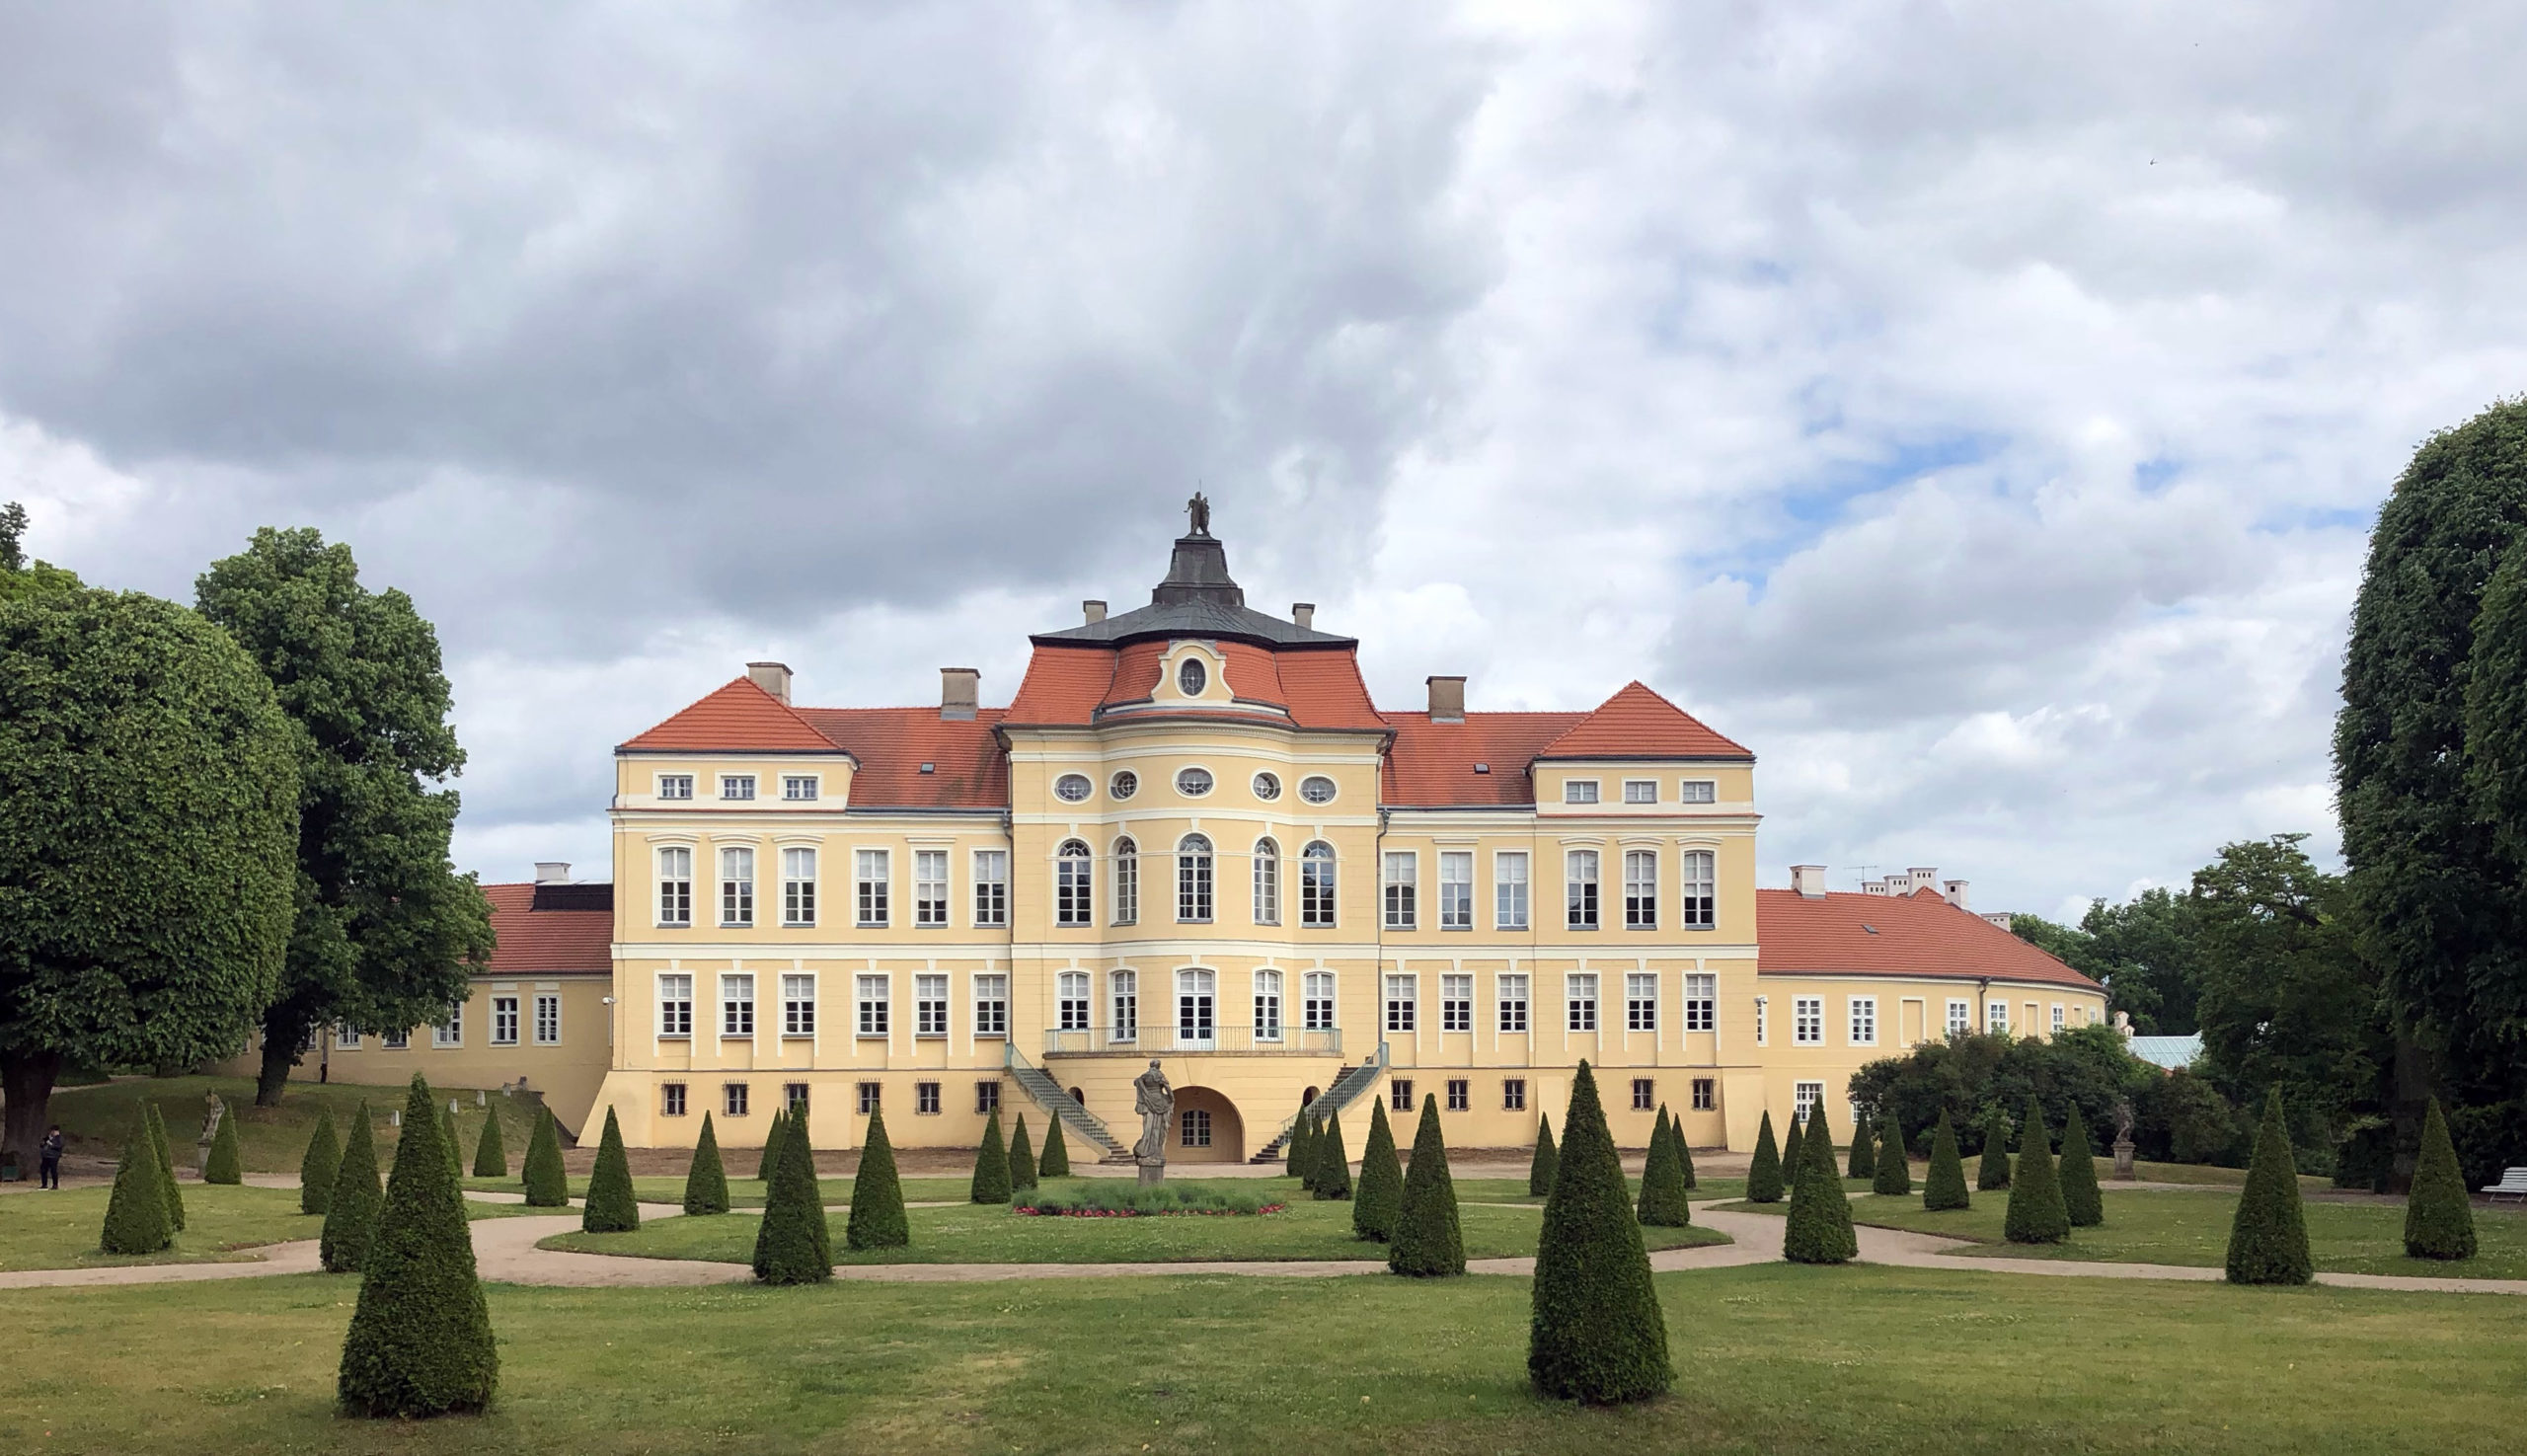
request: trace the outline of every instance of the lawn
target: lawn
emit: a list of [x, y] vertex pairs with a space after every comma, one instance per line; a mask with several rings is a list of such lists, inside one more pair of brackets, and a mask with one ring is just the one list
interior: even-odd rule
[[2515, 1449], [2517, 1370], [2527, 1366], [2527, 1302], [2478, 1297], [2040, 1279], [1865, 1266], [1823, 1269], [1772, 1264], [1658, 1276], [1678, 1378], [1674, 1395], [1638, 1408], [1595, 1412], [1534, 1399], [1524, 1381], [1527, 1280], [1150, 1278], [764, 1289], [588, 1290], [490, 1288], [501, 1358], [499, 1397], [490, 1416], [415, 1424], [341, 1420], [331, 1407], [336, 1364], [356, 1288], [348, 1278], [314, 1276], [162, 1287], [0, 1292], [0, 1321], [31, 1350], [0, 1395], [0, 1445], [44, 1452], [543, 1456], [567, 1450], [756, 1456], [855, 1449], [905, 1453], [1098, 1452], [1524, 1453], [1865, 1451], [1931, 1456], [2021, 1456], [2031, 1450], [2253, 1452], [2507, 1452]]
[[[1191, 1216], [1105, 1219], [1022, 1216], [1004, 1207], [911, 1208], [911, 1248], [852, 1254], [842, 1249], [846, 1215], [829, 1216], [837, 1262], [845, 1264], [1186, 1262], [1383, 1259], [1383, 1247], [1353, 1238], [1349, 1202], [1295, 1203], [1279, 1214], [1239, 1217]], [[544, 1241], [546, 1247], [591, 1253], [741, 1263], [751, 1260], [759, 1218], [738, 1214], [721, 1217], [664, 1219], [625, 1234], [565, 1233]], [[1533, 1255], [1541, 1217], [1534, 1208], [1470, 1205], [1459, 1208], [1468, 1258]], [[1651, 1249], [1728, 1242], [1726, 1237], [1699, 1227], [1643, 1230]]]
[[[2070, 1243], [2051, 1246], [2007, 1245], [2003, 1237], [2007, 1192], [1975, 1193], [1973, 1208], [1930, 1213], [1917, 1196], [1854, 1198], [1852, 1211], [1857, 1222], [1971, 1240], [1988, 1246], [1970, 1251], [1977, 1256], [2127, 1262], [2214, 1267], [2223, 1265], [2237, 1195], [2221, 1190], [2137, 1190], [2108, 1188], [2104, 1191], [2105, 1225], [2074, 1230]], [[2476, 1208], [2479, 1251], [2476, 1259], [2454, 1263], [2410, 1260], [2402, 1254], [2403, 1206], [2378, 1203], [2342, 1203], [2311, 1200], [2304, 1204], [2312, 1254], [2318, 1269], [2343, 1272], [2515, 1279], [2527, 1277], [2527, 1211]], [[1785, 1212], [1787, 1202], [1766, 1207], [1743, 1203], [1728, 1205], [1748, 1211]]]
[[[251, 1079], [185, 1077], [115, 1082], [55, 1091], [49, 1109], [79, 1153], [117, 1159], [143, 1096], [157, 1103], [166, 1121], [178, 1167], [192, 1168], [207, 1092], [216, 1091], [238, 1122], [243, 1168], [250, 1173], [296, 1174], [321, 1108], [332, 1107], [339, 1130], [346, 1129], [360, 1101], [369, 1102], [381, 1163], [391, 1163], [397, 1131], [388, 1114], [403, 1108], [409, 1088], [291, 1080], [278, 1108], [254, 1107], [254, 1083]], [[533, 1103], [490, 1093], [488, 1109], [476, 1107], [473, 1091], [445, 1091], [440, 1100], [457, 1099], [460, 1148], [468, 1169], [487, 1114], [496, 1111], [501, 1118], [503, 1137], [511, 1169], [519, 1169], [532, 1129]]]
[[[1461, 1203], [1511, 1203], [1541, 1205], [1543, 1199], [1528, 1196], [1525, 1179], [1457, 1179], [1454, 1184]], [[1190, 1177], [1170, 1179], [1172, 1186], [1256, 1193], [1266, 1189], [1297, 1202], [1310, 1197], [1293, 1179], [1205, 1179]], [[971, 1188], [968, 1178], [909, 1177], [900, 1181], [906, 1202], [964, 1202]], [[682, 1177], [635, 1177], [636, 1197], [651, 1203], [681, 1204], [685, 1182]], [[729, 1177], [728, 1187], [732, 1207], [755, 1208], [764, 1204], [764, 1185], [758, 1180]], [[1742, 1196], [1742, 1179], [1708, 1179], [1692, 1194], [1697, 1199]], [[848, 1202], [852, 1181], [849, 1174], [822, 1174], [819, 1181], [829, 1205]], [[468, 1179], [464, 1186], [470, 1189], [513, 1192], [522, 1191], [521, 1176], [498, 1180]], [[1048, 1181], [1044, 1188], [1072, 1190], [1095, 1184], [1130, 1182], [1126, 1180], [1073, 1178]], [[574, 1197], [584, 1195], [585, 1177], [574, 1177], [571, 1189]], [[1866, 1191], [1866, 1180], [1849, 1185], [1855, 1191]], [[1638, 1179], [1631, 1182], [1637, 1196]]]
[[[238, 1250], [321, 1236], [323, 1219], [299, 1214], [296, 1189], [185, 1184], [183, 1190], [189, 1225], [172, 1250], [151, 1256], [107, 1256], [99, 1250], [99, 1236], [112, 1188], [104, 1186], [72, 1188], [56, 1192], [33, 1191], [0, 1195], [0, 1271], [177, 1263], [226, 1262], [255, 1257]], [[469, 1202], [468, 1213], [477, 1219], [543, 1211]]]

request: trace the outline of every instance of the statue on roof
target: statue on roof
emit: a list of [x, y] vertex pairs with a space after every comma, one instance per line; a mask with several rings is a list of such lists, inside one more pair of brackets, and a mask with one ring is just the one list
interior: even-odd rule
[[1210, 503], [1202, 493], [1197, 491], [1187, 503], [1190, 522], [1188, 534], [1194, 536], [1208, 536], [1210, 532]]

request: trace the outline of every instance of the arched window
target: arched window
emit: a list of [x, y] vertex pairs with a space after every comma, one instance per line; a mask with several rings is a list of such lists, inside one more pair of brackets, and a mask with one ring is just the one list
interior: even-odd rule
[[1282, 1038], [1283, 999], [1283, 975], [1277, 969], [1259, 969], [1254, 974], [1254, 1036], [1260, 1042], [1279, 1042]]
[[1058, 848], [1056, 858], [1056, 923], [1060, 926], [1087, 926], [1093, 924], [1093, 860], [1091, 851], [1083, 841], [1065, 840]]
[[1253, 851], [1253, 911], [1254, 923], [1261, 926], [1271, 926], [1280, 924], [1279, 876], [1279, 854], [1276, 842], [1270, 836], [1258, 840]]
[[1313, 841], [1302, 852], [1301, 924], [1305, 927], [1330, 927], [1336, 925], [1337, 863], [1333, 846], [1323, 841]]
[[1126, 837], [1116, 840], [1113, 849], [1113, 889], [1114, 921], [1115, 925], [1131, 925], [1137, 922], [1138, 888], [1137, 848], [1134, 840]]
[[1189, 833], [1181, 840], [1178, 849], [1178, 922], [1206, 923], [1213, 919], [1213, 846], [1206, 836]]

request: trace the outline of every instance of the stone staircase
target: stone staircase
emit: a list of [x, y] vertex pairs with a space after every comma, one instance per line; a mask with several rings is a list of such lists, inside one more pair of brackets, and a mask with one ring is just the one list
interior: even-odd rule
[[[1370, 1061], [1345, 1068], [1328, 1088], [1302, 1111], [1320, 1117], [1330, 1116], [1372, 1091], [1389, 1069], [1388, 1045], [1381, 1039], [1375, 1058]], [[1295, 1113], [1269, 1141], [1264, 1144], [1250, 1161], [1257, 1165], [1279, 1162], [1298, 1121]]]
[[1110, 1164], [1130, 1164], [1133, 1160], [1129, 1147], [1119, 1141], [1106, 1123], [1075, 1101], [1049, 1074], [1028, 1061], [1012, 1044], [1005, 1043], [1004, 1069], [1047, 1114], [1060, 1118], [1075, 1137], [1083, 1139], [1100, 1151], [1099, 1162]]

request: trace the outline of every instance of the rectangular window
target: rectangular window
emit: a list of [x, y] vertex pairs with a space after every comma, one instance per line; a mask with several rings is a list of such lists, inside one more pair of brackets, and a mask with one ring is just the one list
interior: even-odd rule
[[1180, 1117], [1182, 1147], [1202, 1148], [1211, 1145], [1212, 1133], [1211, 1114], [1208, 1109], [1183, 1109]]
[[1716, 1078], [1696, 1078], [1691, 1081], [1691, 1109], [1698, 1111], [1716, 1111]]
[[1338, 863], [1330, 846], [1320, 841], [1309, 845], [1301, 856], [1301, 926], [1308, 928], [1330, 928], [1337, 924]]
[[1091, 1025], [1090, 974], [1084, 971], [1062, 971], [1057, 976], [1057, 1028], [1066, 1032], [1087, 1032]]
[[[1111, 856], [1112, 878], [1113, 924], [1136, 925], [1139, 886], [1137, 844], [1131, 838], [1116, 840]], [[1078, 924], [1088, 924], [1092, 906], [1086, 891], [1088, 869], [1084, 864], [1074, 867], [1079, 878], [1080, 897], [1072, 908]]]
[[1503, 852], [1494, 855], [1495, 877], [1495, 928], [1502, 930], [1525, 930], [1529, 923], [1529, 856], [1522, 852]]
[[1178, 922], [1183, 923], [1210, 923], [1213, 917], [1213, 856], [1208, 840], [1196, 835], [1187, 837], [1180, 846], [1177, 858], [1178, 883]]
[[687, 1114], [687, 1085], [679, 1082], [661, 1084], [661, 1113], [668, 1116], [682, 1116]]
[[1625, 881], [1625, 924], [1628, 929], [1655, 929], [1657, 925], [1657, 894], [1658, 890], [1657, 856], [1653, 851], [1632, 850], [1624, 853]]
[[1336, 977], [1333, 972], [1311, 971], [1303, 974], [1303, 1027], [1309, 1031], [1329, 1031], [1336, 1029]]
[[1684, 978], [1684, 996], [1685, 1032], [1712, 1032], [1716, 1030], [1716, 975], [1707, 973], [1688, 973]]
[[451, 1048], [462, 1046], [462, 1011], [460, 1007], [451, 1009], [446, 1020], [433, 1028], [433, 1046]]
[[950, 924], [949, 853], [943, 850], [917, 850], [913, 854], [915, 881], [914, 923], [916, 927], [942, 928]]
[[1646, 1078], [1636, 1078], [1631, 1081], [1632, 1099], [1632, 1110], [1637, 1111], [1652, 1111], [1655, 1107], [1654, 1080]]
[[885, 1038], [890, 1035], [889, 1003], [890, 999], [889, 977], [883, 975], [867, 974], [856, 977], [856, 1003], [857, 1035], [863, 1037]]
[[1849, 1035], [1851, 1043], [1857, 1045], [1875, 1045], [1876, 1040], [1876, 999], [1873, 997], [1854, 997], [1849, 999]]
[[1567, 1030], [1572, 1032], [1594, 1032], [1598, 1026], [1598, 977], [1592, 973], [1575, 973], [1566, 976], [1567, 1006]]
[[915, 1111], [917, 1114], [934, 1115], [940, 1113], [942, 1105], [941, 1084], [937, 1082], [916, 1082], [915, 1087]]
[[671, 847], [658, 851], [658, 896], [657, 919], [661, 927], [685, 926], [691, 924], [693, 854], [689, 848]]
[[1635, 972], [1626, 974], [1627, 1014], [1627, 1030], [1633, 1032], [1654, 1033], [1657, 1029], [1657, 1001], [1656, 974]]
[[741, 1082], [724, 1083], [724, 1100], [723, 1114], [731, 1117], [744, 1116], [749, 1114], [749, 1084]]
[[1383, 857], [1384, 872], [1383, 886], [1384, 928], [1392, 930], [1410, 930], [1417, 927], [1417, 856], [1411, 852], [1388, 852]]
[[539, 993], [534, 997], [533, 1012], [533, 1034], [535, 1043], [541, 1045], [559, 1045], [561, 1038], [561, 997], [554, 993]]
[[1686, 851], [1682, 857], [1682, 894], [1680, 906], [1682, 928], [1689, 930], [1711, 930], [1716, 925], [1715, 857], [1711, 851]]
[[890, 878], [889, 852], [881, 849], [864, 849], [856, 852], [856, 896], [858, 925], [865, 928], [882, 928], [888, 924]]
[[922, 1037], [945, 1037], [949, 1031], [949, 977], [944, 974], [915, 974], [914, 981], [916, 1008], [916, 1035]]
[[862, 1117], [881, 1111], [882, 1099], [881, 1084], [875, 1082], [858, 1082], [856, 1088], [858, 1112]]
[[1446, 1111], [1465, 1111], [1470, 1110], [1470, 1082], [1466, 1079], [1450, 1079], [1445, 1083], [1446, 1095]]
[[2005, 1033], [2010, 1029], [2007, 1002], [1993, 1001], [1986, 1004], [1987, 1033]]
[[409, 1050], [409, 1032], [400, 1030], [381, 1034], [381, 1049], [394, 1050]]
[[2050, 1009], [2050, 1026], [2053, 1034], [2058, 1035], [2065, 1030], [2066, 1005], [2059, 1003], [2053, 1003]]
[[1255, 1036], [1260, 1041], [1276, 1042], [1282, 1039], [1283, 1011], [1283, 978], [1281, 972], [1274, 970], [1258, 970], [1254, 979]]
[[1391, 1080], [1391, 1110], [1400, 1112], [1408, 1112], [1414, 1110], [1414, 1083], [1410, 1080]]
[[754, 921], [755, 865], [753, 849], [740, 847], [727, 847], [720, 851], [721, 884], [721, 923], [723, 927], [735, 928], [750, 927]]
[[1529, 977], [1522, 973], [1505, 973], [1496, 978], [1498, 1002], [1498, 1031], [1502, 1033], [1523, 1034], [1529, 1030]]
[[812, 775], [783, 775], [782, 780], [782, 799], [787, 802], [810, 802], [819, 798], [819, 782], [817, 777]]
[[1416, 978], [1410, 975], [1389, 975], [1384, 978], [1386, 994], [1386, 1030], [1390, 1032], [1413, 1032], [1416, 1026]]
[[1258, 842], [1253, 852], [1253, 922], [1260, 926], [1276, 926], [1280, 924], [1279, 894], [1279, 856], [1276, 844], [1269, 838]]
[[1473, 977], [1469, 974], [1450, 973], [1442, 975], [1442, 1032], [1470, 1032], [1472, 1028]]
[[1504, 1079], [1502, 1083], [1502, 1107], [1504, 1111], [1521, 1111], [1526, 1108], [1527, 1085], [1524, 1079]]
[[784, 1083], [783, 1100], [785, 1111], [795, 1113], [806, 1111], [809, 1105], [809, 1084], [800, 1082]]
[[1593, 930], [1599, 927], [1599, 854], [1592, 850], [1569, 851], [1566, 857], [1567, 905], [1567, 927], [1575, 930]]
[[1648, 805], [1657, 803], [1657, 783], [1653, 780], [1626, 780], [1623, 785], [1624, 801], [1627, 805]]
[[1755, 1027], [1755, 1039], [1758, 1045], [1768, 1044], [1768, 997], [1757, 996], [1754, 1003]]
[[657, 798], [663, 801], [689, 801], [693, 798], [694, 778], [689, 774], [666, 774], [657, 777]]
[[979, 850], [973, 856], [974, 893], [974, 924], [978, 927], [1003, 927], [1009, 924], [1009, 856], [1006, 850]]
[[1822, 1021], [1822, 997], [1800, 996], [1794, 998], [1794, 1043], [1803, 1045], [1823, 1043]]
[[1564, 802], [1570, 805], [1594, 805], [1599, 803], [1599, 783], [1594, 780], [1570, 780], [1565, 783]]
[[720, 798], [725, 801], [753, 801], [756, 796], [756, 778], [752, 775], [721, 775], [720, 780]]
[[975, 1082], [975, 1114], [986, 1116], [1000, 1109], [1001, 1084], [996, 1080]]
[[781, 976], [783, 1003], [783, 1035], [795, 1037], [813, 1037], [816, 1028], [816, 983], [814, 975], [794, 973]]
[[510, 996], [494, 996], [491, 1005], [491, 1040], [494, 1045], [514, 1045], [518, 1043], [520, 1026], [518, 997]]
[[1824, 1102], [1824, 1084], [1820, 1082], [1797, 1082], [1795, 1086], [1795, 1114], [1803, 1123]]
[[335, 1045], [337, 1049], [348, 1050], [361, 1048], [362, 1040], [361, 1034], [355, 1030], [345, 1027], [337, 1027], [335, 1034]]
[[816, 853], [815, 849], [795, 847], [782, 850], [784, 885], [783, 892], [784, 924], [793, 927], [812, 927], [816, 922]]
[[1474, 922], [1472, 880], [1474, 857], [1470, 851], [1442, 852], [1439, 856], [1439, 928], [1443, 931], [1472, 931]]
[[1952, 1039], [1962, 1036], [1971, 1032], [1971, 1007], [1969, 1002], [1959, 999], [1952, 999], [1947, 1002], [1946, 1021], [1948, 1035]]
[[1009, 1031], [1009, 976], [1004, 973], [986, 973], [973, 976], [974, 1007], [974, 1034], [981, 1037], [1007, 1037]]
[[1679, 802], [1687, 805], [1716, 803], [1716, 781], [1708, 780], [1688, 779], [1680, 782]]
[[1134, 1041], [1137, 1035], [1137, 974], [1131, 970], [1116, 970], [1110, 975], [1110, 997], [1112, 1015], [1110, 1039], [1121, 1042]]
[[750, 974], [726, 974], [721, 977], [723, 1012], [722, 1035], [728, 1037], [751, 1037], [754, 1034], [754, 976]]

